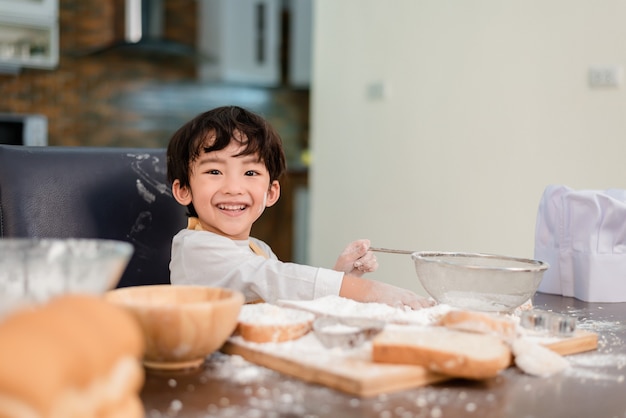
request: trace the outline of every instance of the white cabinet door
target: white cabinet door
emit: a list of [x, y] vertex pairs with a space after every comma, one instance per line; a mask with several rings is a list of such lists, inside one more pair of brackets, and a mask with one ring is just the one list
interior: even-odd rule
[[237, 82], [272, 86], [280, 84], [280, 30], [281, 0], [200, 0], [200, 24], [198, 45], [203, 55], [208, 59], [199, 65], [199, 77], [205, 81], [216, 81]]
[[52, 18], [56, 18], [58, 14], [58, 0], [0, 0], [0, 14], [5, 15], [30, 16], [36, 16], [41, 17], [46, 16]]
[[48, 69], [56, 67], [59, 59], [58, 6], [57, 0], [0, 0], [0, 72], [17, 73], [21, 67], [26, 67]]
[[308, 88], [310, 84], [312, 60], [311, 40], [312, 38], [312, 0], [288, 0], [288, 5], [291, 17], [290, 22], [290, 33], [288, 61], [288, 82], [290, 86], [301, 88]]

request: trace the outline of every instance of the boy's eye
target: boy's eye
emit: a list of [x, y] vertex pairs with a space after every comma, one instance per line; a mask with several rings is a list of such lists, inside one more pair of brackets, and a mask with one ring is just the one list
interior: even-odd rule
[[256, 171], [252, 170], [249, 170], [245, 172], [245, 175], [248, 176], [254, 176], [260, 174]]
[[220, 173], [220, 171], [215, 169], [211, 169], [213, 170], [207, 170], [206, 173], [208, 174], [215, 175], [219, 175]]

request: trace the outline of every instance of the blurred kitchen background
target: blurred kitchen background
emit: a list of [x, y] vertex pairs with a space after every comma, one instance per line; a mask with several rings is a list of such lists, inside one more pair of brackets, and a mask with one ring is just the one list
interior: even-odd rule
[[283, 197], [277, 206], [267, 211], [262, 222], [255, 226], [255, 235], [271, 243], [278, 256], [286, 260], [305, 259], [305, 223], [295, 213], [306, 213], [306, 205], [297, 211], [294, 206], [306, 200], [309, 99], [311, 1], [252, 0], [0, 0], [0, 137], [4, 132], [4, 142], [10, 142], [9, 127], [19, 128], [16, 115], [44, 115], [47, 126], [42, 129], [39, 117], [25, 117], [30, 142], [72, 146], [165, 147], [174, 131], [191, 118], [214, 107], [229, 104], [238, 105], [262, 114], [272, 123], [282, 136], [290, 170], [283, 182]]
[[[626, 188], [626, 102], [623, 71], [626, 59], [626, 2], [619, 0], [529, 0], [525, 1], [457, 0], [351, 0], [152, 0], [150, 10], [164, 10], [160, 34], [167, 43], [140, 48], [112, 47], [122, 40], [124, 0], [0, 0], [0, 60], [5, 74], [0, 75], [0, 112], [46, 115], [49, 145], [72, 145], [162, 147], [180, 124], [201, 111], [222, 104], [239, 104], [263, 114], [277, 127], [285, 142], [290, 168], [279, 206], [267, 210], [255, 234], [272, 245], [281, 258], [330, 267], [344, 246], [356, 238], [369, 238], [377, 246], [414, 250], [480, 251], [532, 258], [537, 205], [547, 184], [564, 184], [574, 188]], [[381, 254], [377, 278], [420, 291], [409, 257]], [[8, 46], [27, 25], [35, 35], [30, 45]], [[26, 24], [18, 10], [49, 13]], [[28, 64], [16, 70], [12, 53]]]

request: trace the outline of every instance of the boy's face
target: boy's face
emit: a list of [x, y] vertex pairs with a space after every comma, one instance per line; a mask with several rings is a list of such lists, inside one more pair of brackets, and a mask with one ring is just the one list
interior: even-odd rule
[[202, 229], [237, 240], [244, 240], [249, 238], [252, 225], [260, 216], [266, 207], [272, 206], [280, 197], [280, 186], [278, 181], [270, 182], [270, 175], [263, 161], [258, 161], [258, 155], [235, 156], [243, 149], [237, 141], [232, 141], [225, 149], [201, 154], [199, 158], [190, 165], [190, 187], [181, 187], [179, 180], [175, 180], [172, 186], [173, 195], [181, 205], [194, 204]]

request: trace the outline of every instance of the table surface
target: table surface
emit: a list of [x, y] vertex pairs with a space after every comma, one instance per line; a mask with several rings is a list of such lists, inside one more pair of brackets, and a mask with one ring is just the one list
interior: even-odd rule
[[477, 417], [626, 417], [626, 303], [588, 303], [572, 298], [538, 293], [534, 299], [534, 307], [578, 317], [578, 328], [595, 332], [599, 335], [598, 350], [567, 356], [572, 366], [564, 372], [547, 378], [526, 375], [513, 366], [495, 378], [481, 383], [457, 380], [366, 398], [360, 398], [318, 385], [308, 383], [250, 363], [238, 356], [230, 356], [218, 352], [211, 355], [200, 369], [180, 372], [147, 371], [145, 384], [141, 393], [147, 417], [251, 417], [375, 417], [379, 418], [446, 417], [472, 416]]

